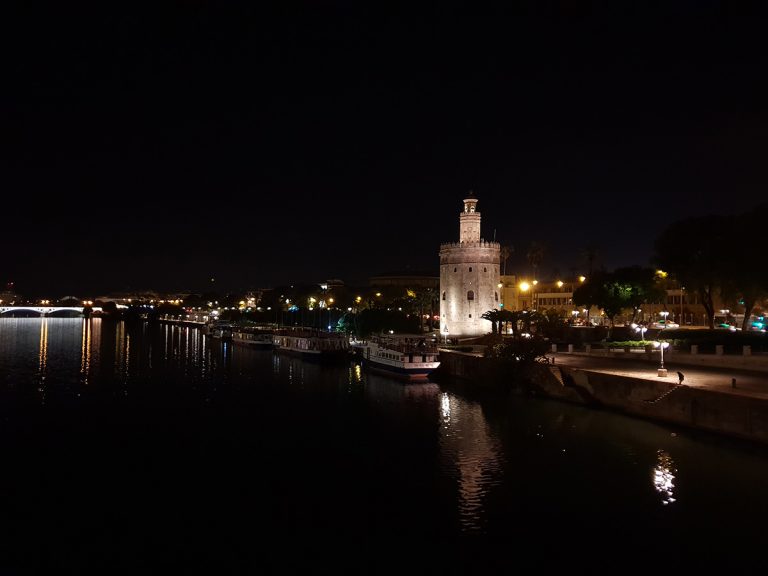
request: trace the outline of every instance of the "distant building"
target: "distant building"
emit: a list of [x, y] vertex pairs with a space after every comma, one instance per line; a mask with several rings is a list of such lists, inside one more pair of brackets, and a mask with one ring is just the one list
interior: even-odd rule
[[464, 208], [459, 217], [459, 242], [442, 244], [440, 248], [440, 326], [441, 334], [450, 338], [465, 338], [483, 335], [491, 331], [491, 322], [480, 318], [485, 312], [500, 308], [499, 281], [500, 244], [496, 242], [487, 242], [481, 238], [481, 216], [477, 209], [478, 200], [471, 191], [467, 198], [463, 200]]
[[376, 287], [400, 287], [406, 289], [430, 289], [437, 290], [440, 285], [440, 278], [438, 274], [427, 271], [415, 271], [403, 270], [383, 273], [369, 278], [369, 285]]

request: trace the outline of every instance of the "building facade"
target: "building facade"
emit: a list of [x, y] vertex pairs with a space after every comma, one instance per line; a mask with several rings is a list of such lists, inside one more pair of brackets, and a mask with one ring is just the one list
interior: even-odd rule
[[439, 255], [440, 261], [440, 327], [441, 335], [446, 338], [464, 338], [480, 336], [491, 331], [491, 322], [481, 318], [484, 312], [500, 308], [499, 278], [500, 243], [484, 241], [481, 236], [481, 216], [477, 209], [478, 200], [471, 191], [467, 198], [463, 199], [463, 209], [459, 217], [459, 242], [441, 244]]

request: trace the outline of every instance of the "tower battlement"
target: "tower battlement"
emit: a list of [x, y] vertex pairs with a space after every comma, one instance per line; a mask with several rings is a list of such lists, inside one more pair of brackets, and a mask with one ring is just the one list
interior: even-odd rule
[[500, 250], [500, 243], [481, 239], [482, 240], [477, 241], [455, 242], [441, 243], [440, 247], [441, 251], [444, 250], [458, 248], [495, 248]]

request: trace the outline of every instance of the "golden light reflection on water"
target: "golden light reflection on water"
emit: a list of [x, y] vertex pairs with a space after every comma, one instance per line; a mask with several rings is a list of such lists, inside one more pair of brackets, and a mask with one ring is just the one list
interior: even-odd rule
[[443, 393], [441, 396], [441, 416], [443, 424], [446, 427], [450, 425], [450, 417], [451, 413], [450, 406], [450, 401], [449, 397], [447, 393]]
[[91, 361], [92, 331], [92, 318], [83, 319], [83, 325], [81, 343], [81, 359], [80, 372], [83, 384], [87, 385], [89, 380]]
[[39, 382], [38, 391], [40, 394], [41, 403], [45, 403], [46, 388], [45, 383], [47, 365], [48, 353], [48, 319], [44, 316], [41, 320], [39, 350]]
[[454, 469], [457, 476], [458, 488], [458, 511], [461, 528], [465, 531], [483, 531], [487, 515], [486, 500], [490, 490], [501, 482], [501, 449], [499, 440], [491, 434], [480, 405], [459, 398], [447, 393], [442, 393], [439, 406], [441, 422], [440, 430], [441, 442], [441, 451], [445, 467]]
[[41, 377], [45, 376], [47, 362], [48, 348], [48, 319], [44, 316], [41, 320], [40, 329], [39, 358], [39, 372]]
[[348, 372], [348, 376], [347, 385], [348, 390], [352, 390], [353, 386], [361, 385], [365, 383], [361, 366], [359, 363], [350, 364]]
[[674, 492], [674, 482], [676, 469], [672, 458], [665, 450], [657, 450], [657, 464], [653, 472], [653, 480], [655, 489], [662, 495], [662, 504], [666, 505], [677, 501], [673, 496]]
[[119, 322], [116, 327], [115, 344], [115, 351], [116, 369], [118, 373], [123, 373], [126, 369], [125, 346], [125, 341], [126, 337], [125, 326], [124, 322]]

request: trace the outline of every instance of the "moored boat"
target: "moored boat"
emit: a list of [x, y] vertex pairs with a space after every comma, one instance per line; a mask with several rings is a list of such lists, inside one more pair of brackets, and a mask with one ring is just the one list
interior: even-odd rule
[[297, 356], [305, 360], [321, 362], [342, 362], [348, 360], [350, 354], [348, 337], [342, 333], [327, 332], [313, 328], [294, 327], [292, 328], [282, 328], [275, 331], [273, 339], [275, 352]]
[[352, 343], [352, 347], [356, 354], [361, 357], [363, 366], [372, 371], [411, 381], [422, 381], [427, 380], [430, 374], [440, 366], [437, 344], [427, 338], [419, 335], [378, 335], [364, 341]]
[[268, 328], [245, 326], [234, 326], [232, 333], [232, 342], [235, 344], [253, 348], [264, 349], [272, 349], [274, 346], [274, 330]]
[[217, 320], [210, 322], [202, 327], [202, 333], [213, 339], [224, 341], [231, 341], [233, 337], [233, 327], [230, 323]]

